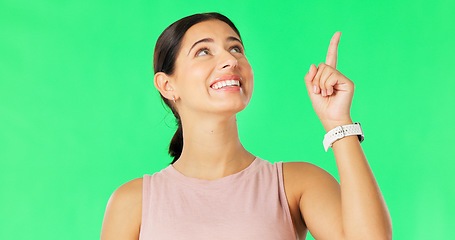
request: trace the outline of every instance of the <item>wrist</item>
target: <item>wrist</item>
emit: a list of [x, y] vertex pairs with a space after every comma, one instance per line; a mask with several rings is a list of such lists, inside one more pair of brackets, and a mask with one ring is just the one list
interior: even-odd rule
[[[325, 125], [327, 133], [324, 135], [323, 144], [325, 150], [327, 153], [328, 148], [332, 147], [332, 144], [337, 141], [346, 137], [355, 135], [361, 143], [364, 139], [364, 135], [361, 127], [359, 122], [354, 123], [350, 124], [349, 125], [349, 121], [341, 121], [333, 124], [336, 124], [334, 125]], [[342, 124], [340, 125], [337, 124]], [[353, 138], [348, 138], [351, 139]]]
[[351, 120], [353, 119], [345, 119], [347, 120], [334, 121], [330, 121], [323, 123], [323, 126], [326, 132], [326, 133], [335, 128], [339, 126], [345, 125], [349, 125], [355, 123]]

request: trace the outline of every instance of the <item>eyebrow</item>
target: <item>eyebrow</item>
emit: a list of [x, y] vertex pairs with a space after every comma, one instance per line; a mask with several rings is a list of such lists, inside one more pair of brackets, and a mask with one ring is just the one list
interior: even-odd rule
[[[193, 44], [189, 51], [187, 55], [189, 55], [189, 54], [194, 47], [198, 44], [204, 42], [213, 42], [215, 41], [211, 38], [204, 38], [200, 40], [199, 40]], [[237, 38], [233, 36], [230, 36], [226, 39], [228, 42], [237, 41], [243, 46], [243, 45], [242, 41]]]

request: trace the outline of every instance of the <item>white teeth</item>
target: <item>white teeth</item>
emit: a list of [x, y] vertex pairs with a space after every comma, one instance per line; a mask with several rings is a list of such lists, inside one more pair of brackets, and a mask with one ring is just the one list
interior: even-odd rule
[[212, 86], [213, 89], [217, 89], [228, 86], [240, 86], [240, 81], [234, 80], [225, 80], [227, 81], [222, 81], [217, 83]]

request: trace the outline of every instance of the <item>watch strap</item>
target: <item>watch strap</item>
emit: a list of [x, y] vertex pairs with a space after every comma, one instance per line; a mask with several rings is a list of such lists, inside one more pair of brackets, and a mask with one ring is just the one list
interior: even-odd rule
[[329, 147], [332, 147], [332, 144], [336, 141], [346, 136], [357, 135], [361, 143], [364, 139], [364, 135], [361, 126], [359, 122], [355, 122], [357, 123], [347, 125], [339, 126], [331, 130], [325, 134], [323, 142], [324, 148], [327, 153]]

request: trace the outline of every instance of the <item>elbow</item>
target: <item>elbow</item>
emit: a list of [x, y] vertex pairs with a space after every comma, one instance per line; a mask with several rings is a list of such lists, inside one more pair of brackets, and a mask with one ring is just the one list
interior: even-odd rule
[[365, 231], [360, 231], [352, 232], [349, 234], [344, 235], [341, 239], [346, 240], [352, 240], [356, 239], [363, 240], [369, 239], [367, 240], [392, 240], [393, 231], [392, 230], [392, 225], [390, 221], [389, 221], [385, 224], [379, 224], [374, 227], [370, 228], [364, 228]]
[[383, 227], [380, 228], [380, 231], [375, 234], [377, 236], [373, 236], [369, 238], [365, 238], [363, 239], [388, 240], [392, 240], [393, 231], [392, 228], [392, 224], [389, 218], [383, 226]]
[[376, 228], [378, 229], [368, 237], [362, 239], [386, 240], [392, 240], [393, 231], [392, 230], [392, 224], [389, 218], [380, 228]]

